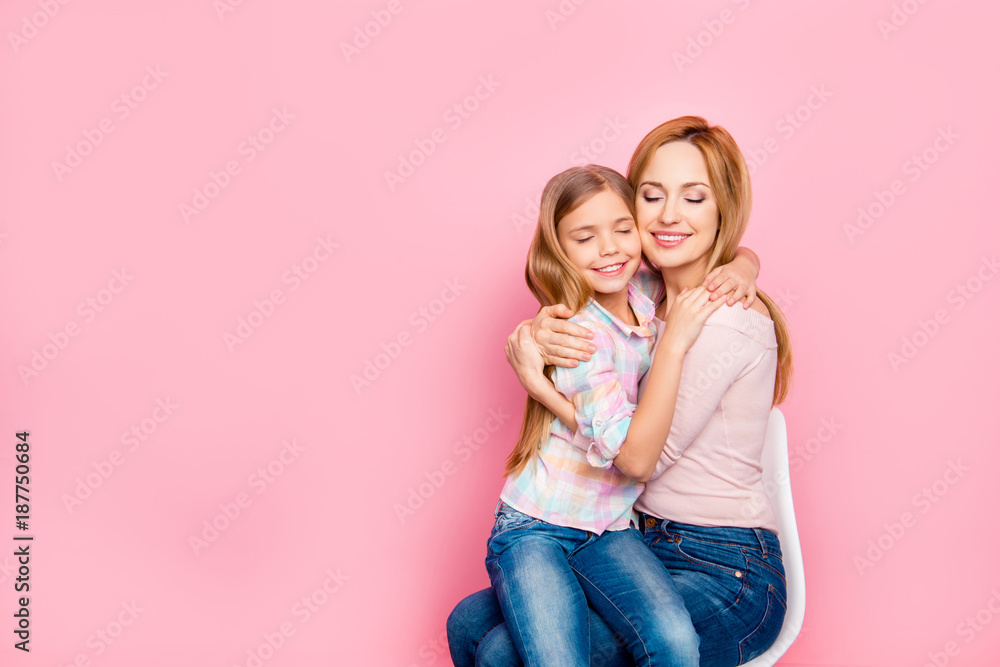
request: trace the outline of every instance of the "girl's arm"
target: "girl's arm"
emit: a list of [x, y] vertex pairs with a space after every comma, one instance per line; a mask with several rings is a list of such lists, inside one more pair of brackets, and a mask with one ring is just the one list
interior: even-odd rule
[[756, 254], [748, 248], [740, 246], [736, 251], [735, 256], [732, 262], [718, 267], [709, 273], [702, 284], [712, 293], [711, 299], [715, 300], [728, 295], [727, 301], [728, 305], [733, 305], [742, 299], [744, 309], [749, 308], [753, 303], [756, 297], [755, 282], [759, 275], [760, 261]]
[[721, 299], [712, 301], [706, 287], [700, 287], [680, 293], [667, 316], [666, 329], [657, 347], [643, 396], [632, 417], [625, 440], [614, 463], [622, 473], [640, 482], [646, 482], [652, 477], [670, 432], [677, 400], [684, 357], [697, 338], [707, 318], [726, 302]]
[[[647, 482], [655, 471], [671, 427], [685, 354], [698, 337], [708, 316], [724, 304], [723, 300], [711, 301], [705, 287], [684, 292], [678, 297], [667, 318], [665, 331], [658, 345], [642, 401], [637, 407], [629, 404], [606, 354], [600, 354], [573, 370], [555, 369], [562, 379], [560, 389], [575, 400], [569, 401], [544, 375], [542, 358], [527, 330], [526, 321], [508, 338], [507, 357], [522, 384], [534, 398], [550, 409], [565, 425], [575, 432], [579, 429], [575, 416], [582, 414], [583, 435], [589, 439], [603, 438], [587, 455], [593, 466], [606, 467], [612, 462], [624, 474], [638, 481]], [[596, 394], [602, 397], [597, 401], [592, 400]]]

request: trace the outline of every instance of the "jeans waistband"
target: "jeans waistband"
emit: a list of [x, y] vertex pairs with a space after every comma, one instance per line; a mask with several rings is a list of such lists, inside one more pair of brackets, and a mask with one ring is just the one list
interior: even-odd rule
[[770, 553], [780, 554], [780, 545], [777, 535], [768, 529], [726, 526], [703, 526], [672, 521], [655, 517], [640, 511], [638, 512], [640, 519], [639, 528], [644, 534], [651, 530], [659, 530], [673, 532], [696, 539], [717, 542], [724, 542], [760, 550], [765, 557]]

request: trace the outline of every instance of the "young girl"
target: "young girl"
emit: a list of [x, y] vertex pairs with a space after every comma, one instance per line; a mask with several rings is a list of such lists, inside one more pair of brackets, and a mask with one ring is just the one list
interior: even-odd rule
[[[656, 459], [663, 439], [644, 449], [624, 443], [637, 400], [638, 380], [649, 369], [655, 305], [631, 280], [640, 265], [642, 250], [635, 223], [634, 193], [625, 178], [611, 169], [592, 165], [568, 169], [552, 179], [543, 191], [538, 226], [529, 252], [525, 279], [543, 306], [563, 302], [578, 312], [571, 321], [593, 332], [594, 354], [574, 368], [550, 368], [551, 381], [532, 384], [519, 441], [509, 458], [494, 527], [488, 541], [487, 570], [517, 650], [526, 665], [589, 665], [588, 602], [623, 640], [637, 665], [698, 665], [698, 638], [682, 601], [665, 568], [643, 543], [641, 533], [631, 525], [634, 503], [644, 485], [629, 477]], [[692, 344], [706, 318], [726, 301], [711, 301], [705, 290], [686, 307], [676, 309], [663, 336], [683, 350]], [[562, 406], [556, 420], [542, 402]]]

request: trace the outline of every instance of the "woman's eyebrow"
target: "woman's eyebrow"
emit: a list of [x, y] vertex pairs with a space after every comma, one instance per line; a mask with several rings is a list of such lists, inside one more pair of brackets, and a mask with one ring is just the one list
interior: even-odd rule
[[[665, 189], [661, 183], [649, 181], [640, 182], [640, 186], [648, 185], [662, 189]], [[711, 187], [706, 184], [701, 182], [689, 182], [682, 184], [681, 188], [699, 185], [706, 187]]]

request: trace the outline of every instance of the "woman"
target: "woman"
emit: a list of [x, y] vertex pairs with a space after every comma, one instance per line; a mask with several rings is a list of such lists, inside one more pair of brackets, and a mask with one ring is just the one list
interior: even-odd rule
[[[757, 292], [762, 304], [754, 300], [749, 309], [725, 306], [710, 316], [696, 342], [684, 357], [675, 406], [667, 390], [677, 351], [657, 348], [628, 435], [642, 412], [669, 432], [658, 462], [647, 473], [649, 481], [636, 504], [639, 526], [648, 547], [658, 556], [675, 581], [700, 638], [700, 664], [707, 667], [732, 667], [754, 658], [774, 642], [784, 618], [784, 574], [774, 515], [768, 503], [750, 502], [763, 497], [760, 459], [770, 407], [785, 399], [792, 369], [787, 327], [779, 310], [765, 294]], [[656, 318], [662, 321], [673, 306], [718, 267], [732, 261], [749, 219], [751, 196], [748, 169], [736, 145], [727, 131], [695, 117], [682, 117], [658, 126], [643, 139], [630, 161], [628, 177], [636, 191], [637, 222], [645, 257], [660, 273], [643, 272], [636, 278], [657, 305]], [[492, 592], [488, 589], [463, 600], [448, 619], [449, 639], [455, 664], [518, 664]], [[547, 312], [540, 312], [532, 326], [547, 363], [562, 357], [567, 364], [585, 348], [576, 337], [586, 332], [567, 323], [553, 326]], [[631, 663], [614, 636], [595, 614], [589, 615], [593, 664], [626, 665]], [[528, 333], [523, 325], [512, 336], [509, 358], [525, 388], [538, 381], [542, 357], [532, 354]], [[555, 412], [566, 406], [546, 405]]]

